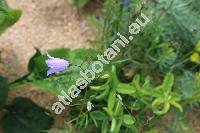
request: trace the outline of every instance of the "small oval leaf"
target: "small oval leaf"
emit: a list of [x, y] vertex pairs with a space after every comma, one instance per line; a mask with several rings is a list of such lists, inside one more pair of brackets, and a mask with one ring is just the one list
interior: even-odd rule
[[131, 125], [135, 123], [135, 121], [134, 117], [133, 117], [130, 115], [125, 114], [123, 117], [123, 122], [128, 125]]
[[131, 95], [131, 94], [135, 93], [136, 89], [132, 86], [128, 84], [125, 84], [122, 83], [118, 84], [117, 88], [117, 92], [121, 93], [122, 94], [127, 94]]

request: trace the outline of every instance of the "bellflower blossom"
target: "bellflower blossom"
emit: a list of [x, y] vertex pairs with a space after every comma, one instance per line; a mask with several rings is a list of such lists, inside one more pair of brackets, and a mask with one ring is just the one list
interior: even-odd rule
[[45, 61], [48, 67], [50, 68], [47, 72], [47, 76], [48, 76], [55, 73], [62, 71], [63, 71], [68, 68], [69, 64], [69, 62], [63, 59], [51, 57], [47, 52], [48, 59]]

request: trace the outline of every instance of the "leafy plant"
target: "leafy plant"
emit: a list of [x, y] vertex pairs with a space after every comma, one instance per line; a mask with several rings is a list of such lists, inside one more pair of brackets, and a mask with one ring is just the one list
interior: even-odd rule
[[[69, 68], [65, 71], [61, 72], [49, 77], [46, 76], [47, 68], [45, 61], [48, 57], [36, 49], [36, 54], [30, 59], [28, 67], [29, 73], [23, 77], [10, 84], [10, 88], [14, 89], [18, 89], [22, 86], [27, 85], [35, 86], [48, 91], [56, 95], [62, 90], [67, 91], [69, 87], [75, 83], [76, 79], [80, 77], [80, 71], [90, 68], [90, 66], [97, 58], [97, 52], [104, 52], [117, 37], [117, 32], [119, 32], [127, 38], [129, 37], [128, 28], [131, 23], [136, 19], [141, 12], [146, 13], [151, 21], [138, 36], [137, 34], [127, 47], [120, 49], [120, 53], [109, 65], [105, 65], [103, 72], [97, 74], [94, 80], [80, 94], [73, 102], [70, 106], [70, 113], [66, 120], [71, 125], [73, 129], [66, 129], [65, 132], [70, 131], [86, 132], [119, 133], [139, 132], [154, 133], [160, 132], [156, 129], [157, 123], [161, 123], [161, 118], [164, 116], [168, 117], [168, 112], [179, 110], [180, 116], [189, 105], [199, 105], [200, 94], [199, 57], [199, 35], [199, 21], [198, 16], [199, 12], [198, 7], [199, 3], [195, 0], [169, 0], [151, 1], [129, 0], [125, 6], [122, 0], [106, 0], [104, 7], [103, 16], [96, 17], [92, 16], [88, 17], [89, 24], [98, 29], [99, 35], [96, 40], [91, 42], [96, 50], [90, 49], [78, 49], [74, 50], [64, 49], [56, 49], [48, 51], [51, 56], [64, 59], [70, 62]], [[82, 1], [73, 1], [76, 5], [83, 6], [88, 2], [84, 0]], [[89, 112], [87, 109], [87, 103], [91, 102], [94, 106]], [[23, 115], [14, 109], [8, 112], [19, 113], [23, 119]], [[170, 131], [177, 131], [174, 125]], [[11, 113], [13, 119], [17, 116]], [[27, 122], [33, 124], [32, 127], [38, 127], [31, 122]], [[185, 130], [179, 127], [180, 132]], [[169, 128], [165, 123], [165, 127]]]
[[11, 84], [11, 88], [15, 89], [19, 88], [22, 84], [22, 86], [26, 85], [30, 85], [38, 87], [40, 87], [53, 93], [54, 94], [59, 94], [60, 90], [60, 89], [69, 87], [75, 83], [76, 79], [80, 77], [80, 70], [85, 69], [93, 62], [87, 60], [93, 60], [97, 58], [96, 56], [97, 54], [95, 50], [89, 49], [78, 49], [71, 51], [68, 49], [54, 49], [56, 50], [52, 50], [48, 51], [49, 54], [54, 57], [65, 59], [70, 61], [70, 66], [68, 70], [63, 72], [57, 76], [52, 76], [48, 78], [47, 79], [46, 73], [48, 69], [47, 65], [45, 64], [45, 60], [48, 58], [47, 55], [41, 55], [40, 51], [36, 49], [36, 52], [29, 62], [28, 69], [29, 67], [29, 74], [22, 78], [17, 80]]
[[1, 0], [0, 1], [0, 34], [1, 34], [8, 28], [18, 21], [21, 15], [22, 11], [20, 10], [13, 9], [8, 6], [6, 2], [7, 1]]
[[[162, 115], [167, 113], [171, 105], [177, 107], [181, 112], [183, 111], [182, 106], [178, 102], [180, 101], [180, 97], [176, 92], [172, 92], [172, 88], [174, 79], [172, 74], [168, 74], [165, 78], [163, 82], [160, 86], [153, 88], [150, 85], [150, 81], [148, 77], [146, 78], [145, 82], [142, 86], [140, 82], [140, 78], [137, 74], [131, 83], [120, 83], [116, 74], [116, 69], [113, 65], [111, 72], [106, 74], [108, 78], [106, 82], [99, 86], [98, 84], [96, 87], [94, 82], [84, 95], [84, 99], [81, 99], [74, 104], [72, 108], [72, 112], [77, 112], [72, 114], [71, 119], [72, 119], [71, 123], [75, 123], [77, 128], [86, 128], [86, 130], [90, 123], [93, 123], [99, 130], [101, 126], [101, 132], [122, 132], [124, 128], [134, 132], [135, 128], [134, 127], [135, 123], [139, 124], [139, 120], [137, 115], [142, 115], [138, 113], [142, 110], [143, 112], [148, 111], [151, 107], [156, 115]], [[95, 111], [89, 112], [84, 112], [85, 105], [87, 101], [91, 101], [91, 102], [95, 103]], [[139, 112], [134, 116], [131, 114], [135, 111]], [[136, 108], [135, 104], [139, 104], [138, 107]], [[148, 105], [152, 102], [152, 107]], [[124, 99], [126, 98], [130, 99], [127, 101]], [[161, 109], [157, 106], [163, 106]], [[77, 116], [78, 111], [80, 114]], [[141, 100], [143, 102], [137, 102]], [[104, 125], [107, 123], [107, 126]], [[110, 125], [110, 128], [107, 127]]]

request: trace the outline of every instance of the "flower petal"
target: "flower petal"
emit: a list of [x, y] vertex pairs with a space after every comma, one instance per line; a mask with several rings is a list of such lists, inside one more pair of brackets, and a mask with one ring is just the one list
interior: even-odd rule
[[51, 68], [55, 68], [59, 67], [64, 68], [68, 67], [69, 64], [68, 61], [67, 61], [63, 59], [55, 58], [53, 59], [49, 59], [45, 61], [48, 67]]
[[48, 59], [46, 60], [45, 61], [46, 65], [50, 68], [47, 72], [47, 76], [48, 76], [54, 73], [62, 71], [66, 69], [67, 69], [68, 65], [69, 67], [69, 62], [63, 59], [51, 57], [47, 52]]
[[47, 76], [51, 75], [58, 72], [63, 71], [66, 69], [64, 68], [50, 68], [47, 72]]
[[47, 72], [47, 76], [48, 76], [57, 72], [55, 69], [49, 69]]

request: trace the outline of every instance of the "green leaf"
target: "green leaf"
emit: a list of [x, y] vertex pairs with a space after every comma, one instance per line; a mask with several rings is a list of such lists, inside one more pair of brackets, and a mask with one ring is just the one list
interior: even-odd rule
[[8, 85], [7, 81], [4, 77], [0, 76], [0, 108], [4, 105], [8, 96]]
[[128, 84], [120, 83], [119, 85], [118, 83], [117, 89], [116, 89], [118, 93], [124, 94], [128, 94], [131, 95], [136, 92], [136, 89], [132, 86]]
[[156, 106], [161, 104], [165, 102], [166, 101], [165, 98], [160, 97], [158, 98], [157, 98], [152, 102], [152, 106]]
[[133, 79], [133, 83], [134, 82], [138, 84], [140, 83], [140, 75], [138, 74], [136, 74]]
[[35, 59], [40, 56], [42, 55], [39, 49], [38, 48], [34, 49], [36, 50], [36, 52], [34, 56], [29, 60], [28, 67], [29, 72], [33, 72], [35, 67], [35, 64], [34, 59]]
[[165, 92], [168, 94], [171, 90], [174, 83], [174, 77], [172, 73], [168, 73], [165, 77], [165, 78], [163, 82], [162, 86]]
[[113, 89], [111, 89], [108, 99], [108, 108], [109, 110], [113, 110], [115, 104], [116, 98], [116, 91]]
[[90, 89], [95, 91], [100, 92], [105, 90], [109, 88], [108, 83], [107, 81], [106, 83], [100, 86], [90, 86]]
[[98, 127], [98, 124], [95, 118], [91, 115], [89, 116], [91, 117], [93, 122], [96, 127]]
[[97, 58], [97, 53], [98, 55], [97, 51], [96, 51], [93, 49], [76, 49], [70, 52], [70, 58], [73, 59], [78, 59], [83, 60], [84, 58], [90, 60], [96, 60]]
[[[41, 79], [36, 79], [32, 81], [22, 83], [25, 85], [28, 85], [37, 87], [41, 89], [46, 90], [56, 95], [60, 94], [61, 90], [67, 92], [70, 86], [76, 84], [76, 81], [79, 77], [80, 79], [80, 69], [76, 67], [77, 68], [69, 67], [69, 68], [66, 72], [62, 73], [58, 74], [60, 75], [51, 76], [47, 78]], [[15, 84], [11, 85], [14, 86], [12, 89], [15, 89]], [[16, 85], [17, 87], [17, 84]]]
[[114, 130], [114, 133], [119, 133], [120, 131], [120, 129], [122, 125], [122, 120], [121, 119], [117, 119], [117, 123]]
[[104, 120], [102, 124], [101, 131], [103, 133], [107, 133], [108, 131], [108, 124], [109, 126], [108, 120]]
[[130, 115], [125, 114], [123, 117], [123, 122], [128, 125], [131, 125], [135, 123], [135, 119]]
[[113, 118], [111, 123], [111, 127], [110, 132], [113, 132], [115, 130], [116, 126], [116, 120], [117, 119]]
[[0, 23], [0, 34], [2, 34], [4, 32], [10, 27], [18, 21], [21, 16], [21, 12], [22, 14], [21, 10], [14, 10], [12, 9], [10, 10], [11, 9], [7, 10], [6, 9], [5, 14], [1, 15], [1, 16], [3, 20], [1, 21], [4, 21]]
[[170, 103], [166, 102], [165, 102], [162, 109], [160, 111], [159, 106], [155, 106], [154, 109], [154, 113], [158, 115], [163, 115], [167, 113], [169, 111], [170, 107]]
[[87, 127], [89, 122], [88, 119], [88, 114], [85, 114], [85, 124], [84, 128], [86, 128]]
[[100, 92], [106, 89], [107, 87], [107, 85], [104, 85], [100, 86], [90, 86], [90, 89], [96, 91]]
[[107, 117], [105, 113], [101, 111], [97, 110], [98, 111], [94, 111], [89, 114], [96, 120], [103, 120], [107, 119]]
[[141, 87], [144, 89], [149, 89], [150, 87], [150, 77], [146, 77], [145, 80], [144, 85]]
[[113, 111], [108, 109], [107, 107], [103, 107], [103, 110], [106, 111], [110, 118], [113, 118], [114, 116], [114, 115]]
[[4, 133], [41, 133], [45, 131], [43, 130], [49, 130], [53, 124], [54, 120], [53, 118], [47, 110], [42, 108], [38, 106], [30, 100], [25, 98], [15, 98], [13, 102], [10, 106], [7, 107], [7, 111], [2, 120], [2, 128]]
[[140, 89], [140, 75], [137, 74], [136, 77], [135, 75], [132, 81], [133, 86], [138, 90]]
[[109, 87], [108, 85], [104, 86], [107, 88], [99, 95], [97, 95], [95, 99], [97, 100], [101, 100], [105, 98], [109, 93], [110, 88]]
[[180, 112], [183, 112], [183, 110], [182, 106], [178, 103], [174, 101], [171, 101], [170, 104], [172, 104], [172, 105], [180, 110]]
[[115, 111], [114, 109], [114, 114], [115, 116], [119, 116], [123, 114], [123, 108], [122, 103], [118, 98], [116, 101]]
[[1, 0], [0, 3], [0, 34], [1, 34], [5, 31], [11, 26], [18, 21], [21, 16], [22, 12], [21, 10], [16, 10], [9, 7], [8, 6], [4, 0]]
[[171, 100], [176, 101], [180, 101], [181, 100], [181, 96], [175, 92], [171, 92], [170, 94], [171, 96]]
[[138, 111], [142, 109], [143, 105], [142, 101], [140, 100], [136, 100], [133, 104], [132, 106], [134, 111], [135, 110]]
[[111, 86], [114, 88], [116, 88], [119, 82], [116, 71], [116, 66], [112, 65], [112, 68], [111, 73], [112, 77]]
[[44, 80], [36, 80], [38, 81], [31, 82], [30, 85], [37, 87], [38, 87], [42, 90], [46, 90], [51, 93], [55, 95], [59, 95], [60, 93], [60, 89], [55, 86], [54, 87], [54, 83], [50, 81]]

